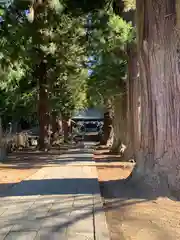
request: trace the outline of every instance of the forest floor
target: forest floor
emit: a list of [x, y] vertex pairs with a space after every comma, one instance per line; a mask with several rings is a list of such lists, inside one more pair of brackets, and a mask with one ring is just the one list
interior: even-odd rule
[[129, 175], [133, 168], [133, 164], [120, 162], [120, 156], [116, 155], [116, 156], [109, 154], [107, 149], [96, 150], [94, 156], [97, 164], [98, 174], [101, 189], [101, 193], [103, 197], [105, 212], [111, 236], [111, 240], [163, 240], [180, 240], [180, 202], [178, 201], [172, 200], [167, 197], [157, 195], [153, 196], [151, 191], [140, 183], [139, 186], [131, 182], [127, 183], [125, 180]]

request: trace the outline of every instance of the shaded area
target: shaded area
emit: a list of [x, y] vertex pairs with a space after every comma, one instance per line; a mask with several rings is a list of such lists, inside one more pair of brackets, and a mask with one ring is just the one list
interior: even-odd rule
[[25, 180], [17, 184], [11, 183], [4, 183], [0, 184], [0, 188], [4, 187], [13, 186], [12, 188], [0, 194], [1, 197], [20, 196], [30, 196], [39, 195], [43, 196], [50, 195], [68, 195], [81, 194], [85, 195], [94, 194], [99, 194], [99, 184], [101, 191], [103, 197], [107, 199], [113, 199], [117, 198], [122, 200], [135, 199], [154, 200], [160, 197], [167, 197], [162, 195], [156, 192], [152, 192], [152, 189], [146, 185], [139, 183], [138, 185], [137, 183], [127, 179], [114, 180], [106, 181], [100, 181], [98, 185], [98, 180], [95, 178], [66, 178], [62, 179], [52, 179], [30, 180]]
[[[144, 184], [142, 180], [136, 181], [129, 178], [134, 164], [129, 164], [130, 168], [125, 168], [122, 162], [118, 164], [104, 164], [104, 166], [97, 166], [101, 192], [104, 200], [104, 207], [109, 228], [111, 240], [132, 240], [136, 239], [141, 240], [157, 240], [162, 239], [167, 240], [176, 239], [180, 239], [179, 223], [180, 219], [179, 201], [175, 201], [167, 198], [167, 195], [159, 192], [155, 192], [148, 186]], [[96, 159], [98, 165], [100, 161]]]
[[97, 147], [94, 153], [94, 159], [99, 161], [106, 162], [123, 162], [123, 158], [122, 154], [118, 153], [112, 153], [110, 149], [106, 146], [102, 146], [104, 145]]
[[[20, 196], [49, 195], [64, 195], [71, 194], [69, 195], [80, 194], [98, 194], [99, 192], [98, 180], [96, 178], [92, 179], [82, 178], [72, 178], [68, 179], [67, 178], [63, 179], [53, 179], [31, 180], [27, 180], [23, 181], [15, 186], [10, 190], [0, 195], [2, 197], [16, 196]], [[0, 188], [3, 185], [10, 185], [11, 187], [11, 183], [7, 184], [0, 184]]]
[[[3, 223], [5, 227], [15, 225], [21, 230], [26, 230], [43, 227], [48, 230], [45, 235], [55, 232], [59, 234], [65, 230], [63, 229], [74, 229], [74, 226], [81, 225], [87, 221], [89, 225], [93, 220], [91, 216], [96, 216], [103, 211], [104, 211], [100, 203], [101, 199], [96, 199], [96, 191], [92, 195], [91, 188], [94, 183], [97, 187], [97, 179], [86, 179], [83, 178], [79, 179], [51, 179], [24, 181], [22, 185], [18, 183], [16, 192], [11, 191], [4, 195], [5, 199], [8, 199], [5, 197], [19, 196], [22, 194], [24, 200], [20, 200], [15, 203], [16, 207], [15, 213], [12, 212], [8, 220]], [[145, 204], [150, 200], [148, 196], [144, 195], [138, 196], [133, 192], [129, 195], [128, 191], [124, 191], [127, 186], [124, 181], [120, 183], [124, 185], [124, 189], [120, 188], [122, 191], [120, 196], [116, 196], [116, 199], [108, 194], [106, 197], [108, 197], [110, 201], [104, 205], [106, 212], [110, 211], [116, 213], [117, 211], [121, 211], [120, 218], [127, 214], [128, 209], [137, 204]], [[128, 221], [134, 226], [138, 221], [138, 226], [148, 227], [149, 220], [145, 217], [138, 220], [139, 216], [137, 217], [131, 217]], [[160, 237], [166, 236], [165, 240], [171, 237], [166, 229], [162, 229], [157, 223], [152, 223], [153, 230], [158, 229], [161, 233]], [[27, 204], [29, 200], [27, 196], [31, 197], [29, 201], [36, 202], [32, 206], [22, 212], [22, 203]], [[111, 181], [104, 184], [113, 184], [117, 181], [111, 182]], [[75, 204], [82, 200], [84, 204]], [[124, 239], [126, 239], [121, 232], [120, 236]], [[22, 188], [27, 189], [22, 192]], [[97, 222], [96, 228], [98, 228], [98, 222]], [[78, 184], [79, 189], [76, 188]], [[33, 186], [35, 189], [31, 189]], [[34, 198], [31, 198], [33, 194]], [[94, 237], [89, 239], [95, 239]], [[72, 194], [68, 196], [67, 194]], [[11, 204], [7, 202], [6, 204]], [[67, 230], [66, 234], [68, 234]]]
[[[172, 197], [171, 196], [166, 194], [168, 193], [160, 190], [154, 189], [149, 185], [145, 183], [143, 178], [140, 178], [136, 180], [131, 178], [131, 168], [130, 168], [117, 167], [122, 170], [127, 170], [129, 169], [130, 175], [126, 178], [114, 179], [116, 180], [101, 181], [99, 182], [102, 196], [107, 199], [117, 198], [136, 199], [143, 199], [154, 200], [160, 197], [165, 197], [170, 198]], [[172, 198], [172, 199], [176, 201], [180, 201], [180, 199], [176, 199]], [[98, 169], [102, 169], [102, 168], [98, 166]], [[113, 169], [113, 167], [106, 167], [112, 169]], [[117, 168], [115, 166], [114, 169]]]
[[142, 199], [153, 200], [163, 195], [161, 195], [152, 192], [151, 188], [146, 185], [135, 182], [127, 178], [127, 179], [112, 180], [108, 181], [104, 181], [100, 182], [100, 187], [102, 195], [107, 199], [119, 198], [126, 199]]
[[[6, 229], [11, 229], [7, 235], [7, 239], [11, 238], [16, 240], [17, 234], [21, 235], [24, 234], [25, 239], [32, 234], [36, 233], [37, 239], [52, 239], [56, 236], [57, 239], [83, 239], [105, 239], [109, 240], [108, 233], [105, 229], [105, 218], [103, 218], [103, 211], [98, 182], [95, 172], [91, 170], [91, 167], [84, 167], [82, 162], [77, 169], [70, 166], [61, 168], [61, 165], [52, 165], [55, 167], [43, 168], [28, 179], [17, 184], [1, 194], [0, 203], [1, 206], [0, 211], [1, 219], [5, 221], [0, 222], [0, 239], [2, 231], [9, 231]], [[76, 150], [71, 149], [69, 158], [73, 159], [83, 158], [83, 156], [88, 158], [92, 157], [91, 151], [78, 149]], [[0, 184], [0, 188], [5, 185], [11, 186], [11, 183], [7, 184]], [[107, 238], [104, 238], [104, 234], [106, 234]]]
[[95, 154], [93, 160], [92, 157], [93, 150], [91, 147], [87, 148], [81, 145], [76, 147], [78, 148], [73, 147], [68, 150], [68, 152], [66, 148], [63, 149], [59, 149], [55, 148], [52, 150], [48, 152], [41, 152], [36, 150], [31, 149], [23, 151], [19, 151], [11, 154], [8, 157], [7, 161], [0, 164], [0, 169], [31, 169], [33, 168], [38, 169], [45, 166], [50, 165], [62, 165], [71, 164], [75, 165], [80, 163], [83, 164], [94, 163], [94, 161], [98, 159], [98, 163], [102, 164], [105, 163], [110, 163], [117, 162], [118, 164], [119, 160], [117, 159], [112, 159], [110, 155], [106, 158], [97, 158]]
[[100, 184], [101, 193], [104, 199], [104, 207], [111, 234], [111, 240], [119, 240], [120, 235], [122, 240], [131, 239], [146, 240], [155, 240], [164, 239], [168, 240], [180, 238], [180, 232], [178, 229], [178, 224], [180, 219], [180, 215], [179, 206], [179, 201], [174, 201], [168, 200], [166, 195], [163, 195], [156, 192], [153, 192], [151, 188], [144, 184], [140, 182], [135, 182], [131, 180], [125, 179], [119, 179], [117, 180], [101, 181]]
[[[76, 235], [78, 230], [78, 234], [88, 234], [93, 237], [86, 238], [95, 240], [98, 235], [98, 231], [102, 232], [101, 225], [102, 218], [99, 218], [99, 214], [104, 211], [99, 202], [94, 200], [96, 199], [91, 196], [78, 195], [76, 196], [64, 196], [63, 198], [55, 197], [39, 197], [35, 199], [31, 199], [31, 201], [36, 200], [35, 204], [31, 205], [26, 198], [22, 201], [16, 202], [16, 211], [12, 213], [10, 217], [5, 213], [3, 213], [7, 216], [8, 220], [3, 222], [3, 227], [7, 227], [15, 225], [14, 230], [23, 231], [27, 232], [31, 230], [42, 232], [39, 230], [43, 228], [48, 231], [43, 236], [53, 236], [52, 233], [58, 233], [60, 240], [60, 233], [65, 232], [67, 236], [70, 232]], [[116, 209], [120, 205], [121, 201], [114, 201], [114, 205], [109, 207], [109, 209]], [[93, 224], [93, 219], [95, 219], [94, 233], [92, 230], [90, 225]], [[85, 203], [82, 205], [76, 205], [75, 203], [79, 201], [83, 201]], [[110, 239], [108, 238], [103, 238], [102, 234], [100, 239]], [[86, 227], [84, 223], [88, 224]], [[93, 204], [89, 203], [92, 201]]]

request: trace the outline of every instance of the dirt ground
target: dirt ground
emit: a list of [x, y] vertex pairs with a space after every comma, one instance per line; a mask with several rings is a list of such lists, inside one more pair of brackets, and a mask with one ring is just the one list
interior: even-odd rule
[[[118, 156], [115, 157], [109, 154], [107, 150], [100, 150], [95, 152], [94, 158], [96, 159], [99, 179], [104, 202], [104, 206], [106, 213], [107, 220], [111, 236], [111, 240], [175, 240], [180, 239], [180, 202], [178, 201], [172, 200], [166, 197], [158, 196], [153, 196], [151, 192], [144, 187], [136, 185], [125, 180], [131, 172], [133, 167], [133, 163], [123, 163], [118, 160]], [[98, 164], [104, 162], [103, 166]]]
[[7, 189], [7, 188], [11, 187], [15, 184], [18, 183], [27, 178], [36, 172], [38, 169], [6, 169], [2, 167], [0, 167], [0, 173], [1, 171], [0, 178], [0, 193], [1, 193]]
[[[109, 155], [108, 149], [95, 151], [94, 158], [96, 162], [101, 191], [103, 197], [105, 210], [108, 224], [112, 240], [180, 240], [180, 202], [169, 199], [166, 197], [158, 196], [154, 196], [146, 189], [131, 183], [127, 184], [125, 180], [129, 175], [133, 167], [133, 163], [124, 163], [120, 162], [120, 156], [115, 156]], [[31, 151], [12, 153], [9, 157], [8, 162], [0, 164], [0, 194], [6, 189], [35, 173], [40, 168], [50, 164], [55, 164], [55, 160], [59, 155], [61, 151], [59, 150], [53, 150], [47, 153], [40, 152], [31, 150]]]
[[65, 151], [68, 147], [69, 146], [64, 146], [59, 149], [55, 148], [48, 152], [42, 152], [35, 149], [27, 149], [24, 151], [19, 151], [11, 153], [7, 158], [7, 159], [4, 163], [0, 163], [0, 194], [7, 189], [27, 178], [32, 175], [41, 168], [53, 164], [55, 164], [55, 159], [59, 157], [59, 154]]

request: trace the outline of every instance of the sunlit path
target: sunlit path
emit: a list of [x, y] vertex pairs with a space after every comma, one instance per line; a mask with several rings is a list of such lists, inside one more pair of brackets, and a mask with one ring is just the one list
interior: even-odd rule
[[[0, 239], [27, 239], [56, 239], [91, 240], [104, 240], [109, 239], [109, 236], [102, 204], [97, 176], [96, 168], [92, 166], [93, 164], [91, 153], [87, 147], [82, 149], [70, 149], [68, 154], [61, 155], [57, 165], [42, 168], [30, 177], [1, 194], [0, 203]], [[71, 158], [71, 164], [64, 165], [64, 163], [69, 158]], [[75, 166], [73, 166], [73, 160], [74, 158]], [[87, 166], [88, 161], [91, 165]]]

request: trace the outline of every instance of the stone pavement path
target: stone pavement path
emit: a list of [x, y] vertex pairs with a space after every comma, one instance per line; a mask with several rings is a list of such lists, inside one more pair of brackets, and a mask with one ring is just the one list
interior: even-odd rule
[[9, 189], [0, 195], [0, 239], [10, 240], [37, 240], [41, 239], [76, 240], [109, 240], [109, 235], [101, 199], [96, 169], [93, 165], [92, 154], [88, 149], [70, 149], [67, 154], [61, 155], [59, 159], [54, 163], [44, 167], [28, 178]]

